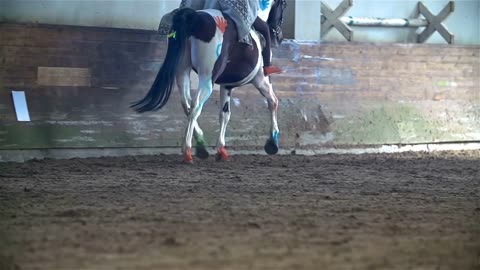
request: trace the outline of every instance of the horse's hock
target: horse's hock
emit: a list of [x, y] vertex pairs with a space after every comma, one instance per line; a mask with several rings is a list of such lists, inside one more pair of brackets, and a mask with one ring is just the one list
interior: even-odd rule
[[[272, 76], [274, 87], [280, 100], [279, 111], [280, 141], [282, 149], [312, 149], [326, 146], [347, 147], [362, 147], [369, 145], [480, 141], [480, 97], [479, 90], [480, 46], [348, 43], [314, 44], [286, 41], [274, 53], [273, 63], [287, 72]], [[135, 113], [127, 106], [147, 91], [163, 60], [166, 47], [166, 40], [151, 31], [59, 26], [1, 24], [0, 29], [0, 114], [0, 150], [28, 149], [121, 147], [178, 147], [186, 119], [178, 102], [179, 94], [174, 92], [172, 100], [162, 111], [141, 115]], [[246, 86], [233, 91], [232, 118], [227, 134], [227, 145], [240, 149], [262, 149], [266, 137], [269, 119], [266, 103], [252, 86]], [[200, 122], [210, 145], [214, 145], [218, 128], [219, 94], [216, 90], [205, 106]], [[31, 122], [17, 122], [10, 95], [12, 90], [25, 91]]]

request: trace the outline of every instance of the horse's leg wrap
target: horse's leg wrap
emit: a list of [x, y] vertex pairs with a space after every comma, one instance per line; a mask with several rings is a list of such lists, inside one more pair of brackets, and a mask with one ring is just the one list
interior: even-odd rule
[[198, 157], [202, 159], [207, 159], [209, 155], [208, 151], [206, 147], [206, 144], [204, 140], [203, 134], [201, 134], [201, 135], [194, 131], [194, 136], [196, 140], [197, 144], [196, 142], [195, 155]]
[[184, 153], [183, 158], [183, 163], [188, 164], [192, 164], [193, 162], [193, 158], [191, 152], [191, 148], [187, 148]]
[[216, 161], [228, 161], [229, 159], [229, 157], [225, 147], [219, 147], [221, 148], [217, 148]]

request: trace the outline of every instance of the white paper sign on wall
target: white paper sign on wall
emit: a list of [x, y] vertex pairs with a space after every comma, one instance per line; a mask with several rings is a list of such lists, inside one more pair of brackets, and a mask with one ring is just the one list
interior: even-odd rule
[[27, 104], [26, 99], [25, 92], [23, 91], [12, 91], [12, 94], [14, 106], [18, 122], [19, 121], [30, 121], [30, 118]]

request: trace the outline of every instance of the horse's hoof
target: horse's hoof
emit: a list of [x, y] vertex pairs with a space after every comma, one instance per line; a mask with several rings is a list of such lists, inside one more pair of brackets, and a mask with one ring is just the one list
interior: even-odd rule
[[270, 155], [273, 155], [278, 153], [279, 147], [278, 149], [278, 144], [272, 139], [268, 139], [264, 147], [265, 152]]
[[189, 165], [193, 165], [193, 160], [189, 160], [185, 159], [181, 162], [184, 164]]
[[197, 146], [196, 148], [196, 152], [195, 154], [198, 158], [203, 159], [207, 159], [209, 156], [209, 154], [206, 148], [204, 147], [206, 146]]
[[217, 150], [216, 158], [216, 161], [228, 161], [229, 159], [228, 153], [227, 152], [225, 148], [226, 147], [223, 147]]
[[191, 149], [190, 148], [186, 150], [183, 157], [183, 163], [186, 164], [193, 164], [193, 158], [191, 153]]

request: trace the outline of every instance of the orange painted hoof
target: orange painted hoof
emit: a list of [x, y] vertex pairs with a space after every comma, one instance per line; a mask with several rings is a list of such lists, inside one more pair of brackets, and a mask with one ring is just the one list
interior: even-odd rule
[[281, 73], [284, 71], [279, 68], [274, 66], [267, 66], [269, 67], [264, 67], [264, 75], [266, 76], [277, 73]]
[[229, 157], [225, 147], [220, 147], [222, 148], [218, 149], [217, 148], [216, 161], [228, 161], [229, 159]]
[[191, 151], [191, 148], [189, 148], [185, 151], [184, 155], [183, 162], [185, 164], [193, 164], [193, 159]]

